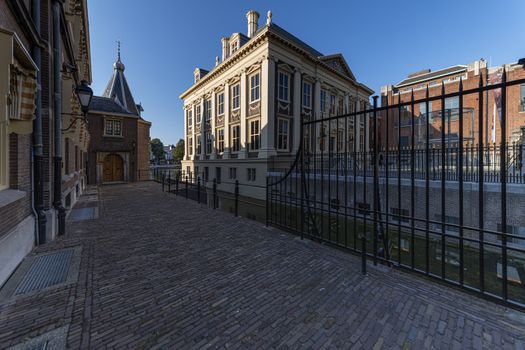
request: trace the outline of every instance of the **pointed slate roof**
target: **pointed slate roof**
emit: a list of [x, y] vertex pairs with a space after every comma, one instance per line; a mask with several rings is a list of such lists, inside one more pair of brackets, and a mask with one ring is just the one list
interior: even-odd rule
[[125, 67], [121, 60], [120, 55], [120, 51], [119, 49], [117, 61], [113, 65], [114, 70], [113, 74], [109, 81], [102, 97], [110, 99], [117, 103], [122, 109], [128, 113], [133, 114], [139, 116], [140, 114], [138, 110], [132, 94], [124, 74]]

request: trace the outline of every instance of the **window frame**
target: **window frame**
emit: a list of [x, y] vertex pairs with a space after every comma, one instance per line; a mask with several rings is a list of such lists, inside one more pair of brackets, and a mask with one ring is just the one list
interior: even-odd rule
[[[260, 73], [258, 72], [253, 74], [250, 77], [250, 103], [252, 103], [256, 102], [260, 100]], [[256, 77], [256, 85], [254, 85], [254, 80]], [[254, 98], [254, 94], [256, 94], [256, 98]]]
[[193, 138], [194, 137], [190, 136], [187, 138], [188, 150], [188, 156], [192, 156], [193, 154]]
[[225, 144], [224, 141], [224, 128], [218, 128], [217, 131], [217, 152], [219, 153], [223, 153]]
[[[113, 118], [105, 118], [104, 121], [104, 132], [103, 136], [108, 137], [123, 137], [123, 135], [122, 120]], [[108, 125], [111, 125], [111, 132], [108, 132]], [[116, 126], [117, 124], [118, 126], [119, 133], [116, 132], [117, 129]]]
[[189, 110], [188, 108], [186, 112], [187, 122], [187, 126], [190, 127], [193, 125], [193, 111], [191, 107]]
[[[261, 131], [260, 127], [260, 123], [259, 119], [254, 119], [256, 120], [250, 120], [249, 125], [249, 132], [250, 142], [249, 147], [250, 151], [252, 151], [259, 150], [261, 145], [260, 144], [260, 131]], [[254, 127], [255, 125], [257, 130], [254, 131]], [[258, 147], [254, 147], [254, 143], [256, 146]]]
[[238, 83], [231, 86], [231, 95], [232, 111], [234, 111], [238, 109], [240, 109], [240, 83]]
[[211, 132], [206, 132], [205, 134], [205, 138], [206, 146], [205, 150], [208, 155], [213, 153], [213, 133]]
[[229, 179], [234, 180], [238, 179], [237, 178], [237, 168], [233, 167], [229, 167]]
[[212, 117], [212, 102], [210, 98], [204, 100], [204, 117], [206, 121], [207, 122], [211, 121]]
[[247, 181], [250, 182], [255, 182], [256, 180], [256, 168], [247, 168]]
[[[290, 102], [290, 74], [286, 72], [282, 71], [278, 71], [278, 100], [284, 102]], [[286, 90], [286, 95], [284, 99], [282, 95], [281, 94], [281, 90], [282, 90], [283, 95]], [[286, 78], [286, 87], [284, 84], [284, 78]], [[283, 82], [281, 82], [281, 77], [283, 77]]]
[[217, 114], [220, 115], [224, 115], [224, 92], [221, 92], [217, 94]]
[[200, 124], [202, 119], [201, 111], [201, 107], [200, 103], [195, 106], [195, 121], [196, 125]]
[[326, 100], [327, 96], [327, 92], [325, 89], [321, 89], [320, 96], [320, 109], [321, 113], [322, 113], [326, 112], [327, 106], [327, 102]]
[[234, 152], [239, 152], [241, 149], [241, 143], [240, 134], [241, 130], [240, 129], [240, 125], [232, 125], [231, 128], [231, 151]]
[[525, 111], [525, 84], [520, 84], [520, 92], [519, 107], [519, 111], [520, 113], [524, 113]]
[[[289, 151], [289, 147], [290, 143], [289, 141], [290, 131], [290, 122], [288, 118], [284, 118], [280, 117], [278, 118], [277, 129], [277, 149], [280, 151]], [[282, 123], [286, 123], [286, 132], [284, 133], [280, 132], [285, 130], [283, 128], [281, 131], [281, 125]], [[283, 140], [283, 144], [281, 144], [282, 139]], [[286, 146], [284, 147], [281, 146]]]
[[[303, 107], [308, 108], [312, 108], [312, 84], [306, 81], [303, 81], [302, 86], [302, 97], [301, 102]], [[308, 96], [308, 104], [305, 104], [305, 97]], [[307, 89], [304, 87], [308, 86], [308, 93], [307, 95], [306, 92]]]

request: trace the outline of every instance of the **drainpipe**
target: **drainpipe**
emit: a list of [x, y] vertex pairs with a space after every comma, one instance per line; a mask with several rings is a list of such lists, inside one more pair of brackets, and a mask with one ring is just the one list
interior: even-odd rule
[[[46, 217], [44, 211], [43, 188], [43, 152], [42, 129], [42, 122], [41, 77], [41, 49], [39, 45], [34, 45], [32, 51], [34, 61], [38, 67], [37, 78], [36, 105], [35, 120], [33, 124], [33, 167], [34, 197], [33, 206], [37, 215], [37, 229], [38, 235], [36, 241], [38, 245], [46, 243]], [[41, 16], [40, 0], [32, 0], [32, 15], [34, 24], [39, 35], [41, 34], [41, 27], [40, 14]]]
[[61, 178], [62, 159], [61, 148], [61, 62], [61, 51], [60, 8], [60, 0], [53, 1], [53, 53], [54, 95], [54, 158], [54, 195], [53, 206], [58, 212], [58, 235], [65, 235], [65, 209], [62, 203]]

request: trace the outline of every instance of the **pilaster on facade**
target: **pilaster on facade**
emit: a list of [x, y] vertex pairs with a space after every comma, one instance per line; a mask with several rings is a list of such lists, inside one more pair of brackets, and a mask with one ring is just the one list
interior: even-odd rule
[[224, 146], [223, 159], [229, 159], [231, 154], [230, 135], [230, 124], [229, 126], [230, 120], [230, 87], [228, 83], [229, 82], [225, 82], [224, 87], [224, 142]]
[[276, 73], [274, 57], [264, 57], [261, 66], [261, 80], [262, 84], [261, 105], [261, 148], [259, 152], [259, 158], [268, 158], [277, 154], [274, 141], [275, 133], [275, 108], [274, 104], [276, 99], [275, 88], [275, 77]]
[[216, 119], [217, 115], [216, 110], [216, 93], [214, 90], [211, 95], [211, 107], [210, 128], [210, 132], [212, 136], [212, 151], [210, 155], [210, 159], [216, 159], [217, 157], [217, 152], [216, 143], [218, 135], [217, 136], [216, 127]]
[[[314, 119], [318, 119], [322, 118], [321, 111], [321, 81], [318, 79], [315, 80], [314, 89]], [[316, 154], [320, 152], [320, 142], [319, 142], [321, 135], [321, 128], [316, 125], [318, 123], [314, 124], [314, 130], [315, 140], [314, 138]]]
[[200, 125], [201, 123], [200, 146], [201, 144], [199, 157], [200, 161], [205, 159], [206, 149], [206, 132], [205, 107], [205, 98], [203, 95], [200, 101]]
[[195, 108], [195, 104], [193, 104], [191, 105], [192, 115], [192, 131], [191, 136], [192, 148], [192, 152], [190, 156], [191, 161], [192, 160], [195, 160], [195, 155], [197, 150], [196, 147], [197, 142], [196, 137], [196, 121]]
[[246, 121], [247, 113], [247, 105], [248, 107], [247, 101], [248, 97], [247, 86], [246, 71], [243, 69], [241, 73], [240, 84], [240, 97], [241, 95], [240, 104], [241, 109], [240, 114], [240, 125], [241, 133], [240, 131], [241, 143], [241, 148], [239, 152], [239, 159], [244, 159], [248, 157], [248, 153], [247, 136], [248, 130]]
[[292, 121], [293, 128], [293, 145], [292, 149], [293, 153], [297, 152], [299, 148], [301, 140], [300, 141], [301, 125], [301, 73], [299, 69], [295, 69], [293, 77], [293, 123]]

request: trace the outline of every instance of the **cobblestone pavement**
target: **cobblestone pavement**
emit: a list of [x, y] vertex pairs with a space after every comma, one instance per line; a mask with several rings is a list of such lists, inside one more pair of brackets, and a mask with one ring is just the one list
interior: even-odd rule
[[0, 302], [0, 348], [4, 348], [67, 325], [67, 343], [70, 348], [122, 348], [145, 349], [233, 348], [243, 349], [260, 348], [354, 348], [377, 349], [386, 348], [523, 349], [525, 341], [524, 315], [457, 290], [396, 270], [370, 267], [368, 276], [361, 276], [358, 257], [263, 226], [259, 223], [207, 208], [192, 201], [162, 192], [155, 182], [100, 187], [99, 219], [69, 223], [66, 237], [36, 249], [34, 254], [69, 247], [82, 246], [78, 281], [71, 284]]

